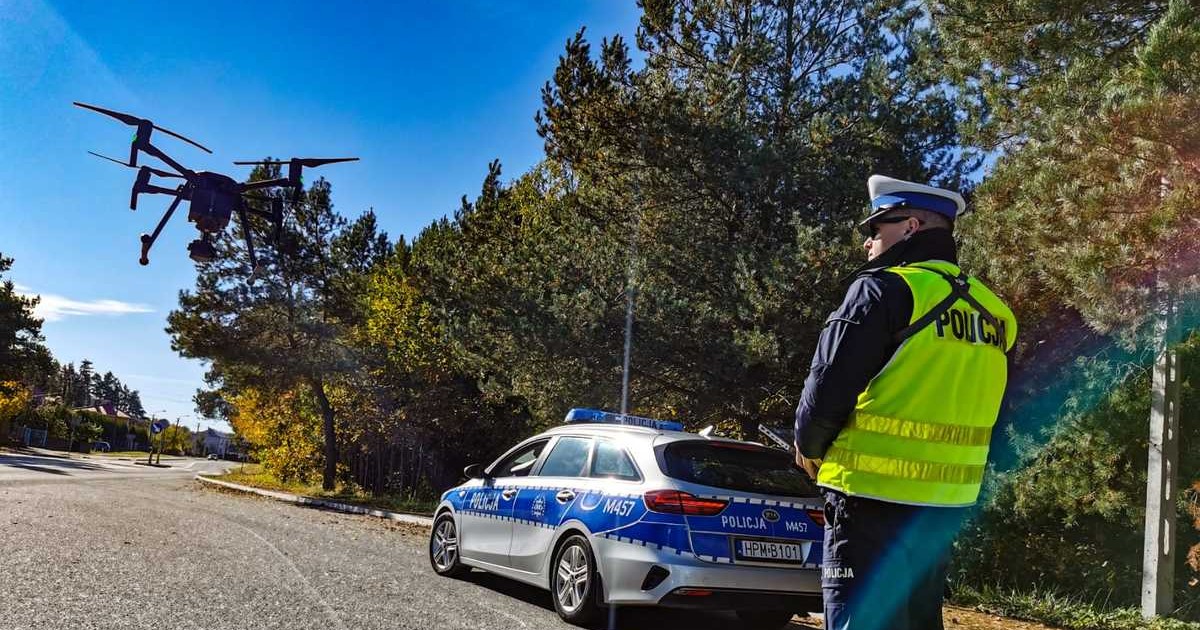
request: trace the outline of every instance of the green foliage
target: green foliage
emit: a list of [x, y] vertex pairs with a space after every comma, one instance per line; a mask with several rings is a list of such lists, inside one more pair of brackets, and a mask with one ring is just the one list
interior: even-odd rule
[[1087, 630], [1200, 630], [1200, 624], [1162, 617], [1155, 617], [1149, 620], [1143, 618], [1139, 608], [1113, 608], [1108, 601], [1097, 598], [1086, 599], [1071, 595], [1065, 595], [1049, 589], [1031, 589], [1013, 590], [991, 587], [975, 588], [958, 584], [954, 589], [951, 598], [955, 604], [993, 614], [1011, 618], [1033, 620], [1068, 629]]
[[74, 436], [76, 441], [80, 444], [89, 444], [99, 439], [102, 435], [103, 429], [100, 425], [90, 422], [81, 422], [76, 426]]
[[976, 115], [971, 138], [987, 147], [1001, 147], [1005, 150], [974, 196], [975, 218], [964, 222], [965, 259], [1014, 302], [1019, 316], [1034, 323], [1026, 340], [1043, 338], [1055, 309], [1077, 310], [1085, 323], [1101, 333], [1135, 334], [1148, 318], [1156, 277], [1186, 294], [1194, 293], [1200, 252], [1190, 235], [1197, 213], [1200, 134], [1197, 62], [1200, 58], [1200, 22], [1188, 2], [1093, 0], [1051, 3], [998, 0], [950, 0], [933, 4], [947, 64], [942, 68], [955, 79]]
[[549, 161], [563, 166], [571, 184], [567, 208], [585, 228], [561, 248], [588, 261], [581, 276], [571, 266], [543, 279], [567, 277], [576, 285], [575, 319], [587, 337], [560, 350], [553, 364], [566, 379], [595, 384], [593, 397], [557, 398], [557, 413], [568, 403], [618, 407], [622, 331], [627, 277], [637, 300], [631, 394], [638, 411], [682, 419], [698, 426], [719, 422], [738, 434], [753, 435], [758, 422], [788, 422], [816, 335], [843, 288], [839, 280], [860, 261], [846, 229], [864, 208], [863, 182], [872, 171], [957, 186], [974, 162], [958, 151], [952, 102], [940, 85], [912, 67], [929, 48], [916, 3], [834, 2], [647, 2], [637, 43], [646, 56], [646, 69], [634, 72], [621, 38], [603, 41], [596, 59], [582, 33], [570, 41], [552, 81], [546, 84], [539, 121]]
[[37, 297], [29, 298], [17, 293], [14, 283], [3, 275], [11, 269], [13, 260], [0, 254], [0, 381], [9, 380], [32, 381], [51, 370], [50, 354], [43, 344], [44, 339], [41, 334], [41, 320], [34, 316], [33, 311], [38, 302]]

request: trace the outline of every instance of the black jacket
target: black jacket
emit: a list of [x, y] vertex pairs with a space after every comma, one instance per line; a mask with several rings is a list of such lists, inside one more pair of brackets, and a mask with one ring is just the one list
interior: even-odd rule
[[930, 260], [939, 260], [957, 264], [957, 250], [951, 232], [945, 229], [932, 229], [918, 232], [909, 239], [897, 244], [856, 272], [842, 303], [826, 320], [796, 412], [795, 439], [803, 455], [809, 458], [822, 458], [848, 420], [859, 395], [890, 359], [898, 347], [892, 337], [909, 324], [913, 306], [911, 290], [898, 275], [884, 271], [885, 267]]

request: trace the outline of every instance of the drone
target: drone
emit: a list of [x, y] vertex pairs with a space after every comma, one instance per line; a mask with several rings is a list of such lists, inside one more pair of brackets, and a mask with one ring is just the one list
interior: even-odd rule
[[[211, 261], [217, 256], [211, 238], [226, 228], [235, 212], [239, 218], [253, 275], [259, 271], [249, 216], [254, 215], [269, 220], [273, 228], [272, 242], [278, 243], [282, 227], [284, 200], [278, 196], [261, 196], [251, 192], [274, 188], [292, 188], [291, 202], [295, 203], [302, 188], [302, 169], [342, 162], [357, 161], [358, 157], [340, 158], [294, 158], [284, 161], [235, 161], [234, 165], [288, 165], [287, 177], [251, 182], [239, 182], [231, 177], [215, 172], [190, 170], [150, 143], [152, 131], [158, 131], [188, 143], [210, 154], [211, 150], [188, 138], [156, 125], [150, 120], [84, 103], [74, 102], [76, 106], [101, 113], [136, 128], [127, 162], [93, 152], [88, 153], [138, 171], [130, 196], [130, 210], [136, 210], [139, 194], [162, 194], [175, 196], [151, 235], [142, 233], [140, 265], [149, 265], [149, 251], [181, 202], [189, 201], [188, 221], [194, 224], [201, 236], [187, 245], [190, 258], [197, 262]], [[170, 167], [174, 172], [138, 164], [139, 152], [152, 156]], [[185, 180], [173, 189], [151, 183], [151, 176]], [[248, 205], [247, 200], [266, 202], [271, 210], [265, 210]]]

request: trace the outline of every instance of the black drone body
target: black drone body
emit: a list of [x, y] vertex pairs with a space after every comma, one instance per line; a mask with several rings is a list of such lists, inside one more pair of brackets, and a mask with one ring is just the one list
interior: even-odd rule
[[[149, 265], [149, 250], [181, 202], [189, 201], [188, 219], [200, 233], [200, 237], [188, 244], [189, 257], [198, 262], [211, 261], [216, 255], [211, 238], [226, 228], [235, 214], [239, 217], [251, 265], [257, 271], [258, 267], [248, 215], [260, 216], [270, 221], [274, 229], [273, 240], [278, 240], [283, 218], [283, 199], [277, 196], [271, 197], [254, 196], [251, 191], [279, 188], [291, 188], [293, 202], [302, 188], [302, 169], [332, 163], [358, 160], [358, 158], [295, 158], [285, 161], [239, 161], [237, 165], [288, 164], [288, 177], [252, 182], [242, 182], [220, 173], [189, 170], [149, 142], [152, 132], [156, 130], [189, 143], [209, 153], [209, 149], [183, 136], [157, 126], [148, 120], [75, 101], [76, 106], [103, 113], [138, 129], [130, 147], [129, 162], [124, 162], [89, 151], [93, 155], [138, 170], [131, 194], [130, 209], [136, 211], [139, 194], [165, 194], [175, 197], [152, 234], [141, 234], [141, 265]], [[153, 156], [171, 168], [172, 172], [138, 164], [138, 152]], [[185, 180], [174, 188], [163, 187], [150, 182], [152, 176]], [[269, 203], [270, 211], [261, 210], [246, 204], [248, 198]]]

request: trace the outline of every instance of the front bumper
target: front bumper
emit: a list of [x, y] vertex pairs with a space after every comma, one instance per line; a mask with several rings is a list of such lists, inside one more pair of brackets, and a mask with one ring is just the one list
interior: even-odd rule
[[[783, 568], [713, 563], [698, 559], [692, 553], [593, 536], [593, 547], [603, 579], [606, 601], [611, 604], [628, 605], [658, 605], [683, 608], [788, 610], [807, 612], [821, 609], [820, 568]], [[699, 589], [711, 592], [707, 594], [686, 594], [678, 589]], [[657, 566], [656, 576], [648, 579], [651, 569]], [[666, 570], [667, 576], [661, 576], [661, 570]]]

